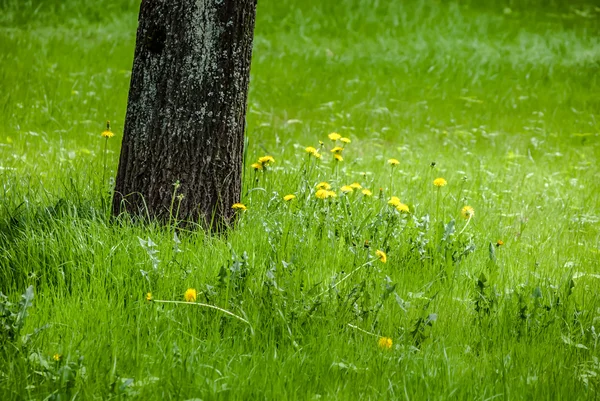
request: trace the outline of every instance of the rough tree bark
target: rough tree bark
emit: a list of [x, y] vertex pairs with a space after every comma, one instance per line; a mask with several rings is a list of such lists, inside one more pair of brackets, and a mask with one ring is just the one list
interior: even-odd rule
[[[112, 208], [114, 216], [124, 211], [165, 221], [178, 209], [178, 219], [214, 226], [226, 225], [233, 217], [232, 204], [239, 202], [240, 195], [246, 106], [256, 6], [257, 0], [143, 0], [141, 4], [123, 140]], [[183, 199], [173, 199], [174, 182], [180, 182], [176, 195], [183, 195]]]

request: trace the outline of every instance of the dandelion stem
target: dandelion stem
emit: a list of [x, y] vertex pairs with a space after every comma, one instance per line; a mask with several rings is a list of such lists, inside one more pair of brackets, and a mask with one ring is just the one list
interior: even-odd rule
[[349, 209], [349, 202], [348, 197], [346, 194], [344, 197], [345, 199], [343, 200], [344, 210], [346, 216], [344, 216], [348, 219], [350, 216], [348, 209]]
[[236, 318], [241, 321], [251, 326], [250, 322], [247, 320], [227, 310], [213, 305], [195, 302], [176, 301], [168, 300], [152, 300], [152, 302], [159, 303], [181, 304], [190, 305], [195, 305], [200, 307], [204, 307], [214, 309]]
[[376, 337], [380, 337], [380, 336], [376, 334], [365, 330], [355, 325], [348, 323], [347, 325], [350, 327], [355, 329], [365, 334], [370, 335]]
[[465, 225], [461, 231], [460, 231], [458, 235], [461, 235], [465, 230], [469, 224], [472, 218], [472, 215], [470, 215]]
[[436, 205], [436, 222], [440, 220], [439, 214], [440, 200], [440, 188], [442, 187], [437, 187]]
[[457, 197], [456, 198], [455, 209], [458, 209], [459, 207], [459, 203], [461, 200], [462, 195], [465, 184], [465, 179], [464, 177], [461, 181], [461, 184], [459, 192]]
[[176, 196], [177, 191], [180, 185], [180, 182], [177, 180], [173, 185], [174, 189], [172, 194], [171, 205], [170, 203], [169, 213], [169, 217], [168, 226], [171, 227], [171, 222], [173, 218], [173, 211], [174, 203]]
[[338, 163], [337, 159], [333, 159], [332, 170], [333, 176], [334, 174], [334, 178], [337, 182], [338, 178]]
[[335, 288], [359, 270], [363, 268], [364, 266], [369, 265], [369, 264], [378, 259], [372, 259], [359, 266], [345, 276], [340, 280], [334, 284], [330, 287], [319, 294], [316, 296], [318, 297], [322, 295], [328, 291]]
[[106, 171], [107, 163], [107, 148], [108, 138], [109, 137], [105, 138], [105, 142], [103, 154], [103, 174], [102, 179], [101, 188], [104, 186], [105, 182]]

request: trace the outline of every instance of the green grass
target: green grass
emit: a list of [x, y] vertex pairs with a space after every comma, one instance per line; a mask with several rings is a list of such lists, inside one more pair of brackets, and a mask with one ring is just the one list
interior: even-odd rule
[[[600, 74], [600, 9], [591, 2], [503, 2], [351, 1], [259, 1], [247, 122], [248, 145], [243, 200], [248, 207], [233, 230], [221, 236], [179, 231], [175, 240], [173, 227], [109, 220], [107, 206], [112, 181], [103, 178], [104, 144], [100, 134], [108, 118], [118, 136], [108, 141], [106, 177], [115, 174], [125, 111], [137, 20], [138, 1], [0, 1], [0, 174], [4, 190], [0, 198], [0, 291], [8, 297], [0, 299], [0, 399], [174, 399], [224, 399], [580, 400], [595, 399], [600, 388], [599, 332], [600, 246], [599, 146]], [[206, 307], [145, 301], [147, 291], [157, 300], [182, 300], [187, 287], [199, 290], [198, 301], [223, 308], [247, 320], [249, 324]], [[338, 165], [333, 164], [327, 134], [334, 131], [351, 138]], [[373, 197], [340, 194], [340, 186], [357, 182], [373, 191]], [[315, 198], [315, 184], [329, 180], [338, 196], [325, 201]], [[255, 173], [249, 165], [267, 153], [277, 160], [267, 171]], [[393, 194], [409, 205], [411, 214], [401, 214], [386, 203]], [[318, 145], [325, 141], [322, 160], [309, 159], [303, 148]], [[473, 206], [476, 215], [468, 222], [459, 215], [463, 205]], [[28, 308], [17, 304], [30, 285], [34, 296]], [[392, 349], [379, 349], [378, 337], [392, 338]], [[441, 176], [449, 183], [438, 191], [431, 182]], [[379, 248], [389, 255], [385, 265], [374, 256]], [[298, 198], [286, 204], [281, 197], [292, 192]], [[394, 169], [386, 163], [389, 157], [401, 160]]]

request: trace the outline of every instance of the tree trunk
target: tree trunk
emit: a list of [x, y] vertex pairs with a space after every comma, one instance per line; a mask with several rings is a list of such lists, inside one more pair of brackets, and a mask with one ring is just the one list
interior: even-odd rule
[[256, 0], [143, 0], [141, 4], [123, 140], [112, 208], [114, 215], [126, 212], [164, 221], [171, 220], [178, 212], [178, 219], [217, 227], [230, 222], [234, 212], [230, 206], [240, 200], [245, 117], [256, 4]]

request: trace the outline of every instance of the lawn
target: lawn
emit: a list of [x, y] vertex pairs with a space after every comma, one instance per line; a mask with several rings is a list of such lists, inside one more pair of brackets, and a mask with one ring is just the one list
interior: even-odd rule
[[[235, 227], [221, 235], [178, 229], [176, 211], [170, 225], [110, 218], [109, 206], [122, 136], [140, 0], [58, 1], [0, 0], [0, 236], [0, 400], [66, 400], [123, 399], [158, 400], [378, 400], [593, 400], [600, 389], [600, 279], [600, 10], [593, 2], [492, 1], [260, 0], [258, 6], [248, 107], [243, 202]], [[106, 121], [110, 119], [114, 138], [101, 137]], [[263, 156], [273, 156], [274, 162], [252, 167]]]

